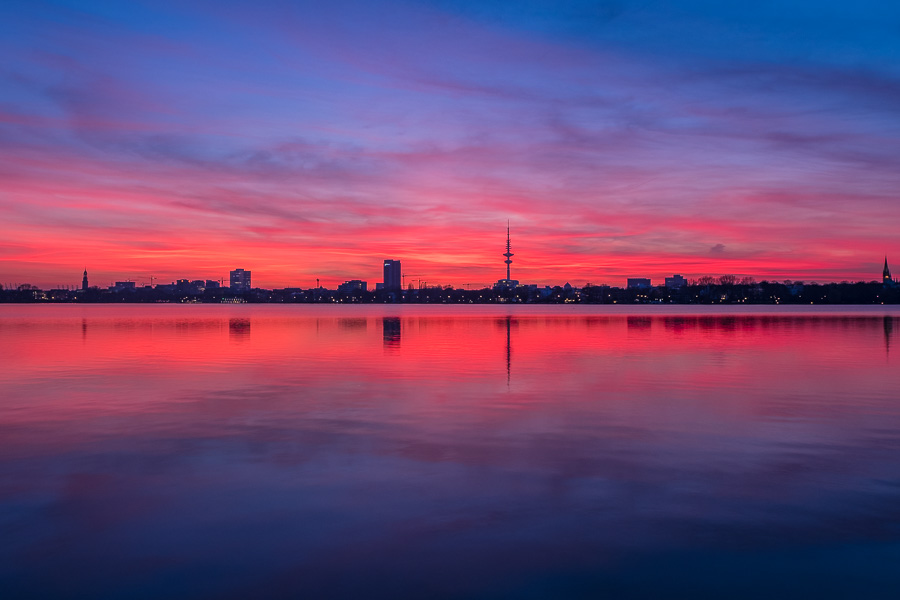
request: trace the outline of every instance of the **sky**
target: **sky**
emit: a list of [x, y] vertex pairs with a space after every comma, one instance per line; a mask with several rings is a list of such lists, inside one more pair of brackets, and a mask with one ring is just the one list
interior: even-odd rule
[[0, 6], [0, 284], [79, 285], [85, 266], [96, 286], [122, 280], [226, 279], [231, 268], [251, 269], [255, 287], [331, 287], [348, 279], [380, 281], [383, 258], [401, 259], [406, 276], [448, 286], [488, 284], [503, 277], [507, 221], [512, 236], [512, 277], [525, 283], [625, 285], [625, 278], [732, 274], [771, 280], [837, 281], [879, 280], [884, 258], [900, 260], [900, 4], [891, 0], [842, 2], [680, 0], [546, 1], [207, 1], [53, 2], [5, 0]]

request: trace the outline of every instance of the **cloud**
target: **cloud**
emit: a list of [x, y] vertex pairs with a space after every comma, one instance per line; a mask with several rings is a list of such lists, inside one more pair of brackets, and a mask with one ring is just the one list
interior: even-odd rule
[[[681, 38], [717, 32], [717, 20], [694, 8], [664, 18], [665, 7], [626, 2], [575, 4], [571, 10], [536, 1], [507, 9], [481, 8], [484, 3], [395, 4], [391, 10], [352, 2], [300, 10], [287, 3], [246, 11], [237, 6], [205, 13], [212, 4], [154, 4], [147, 14], [96, 8], [93, 18], [46, 20], [39, 12], [17, 11], [15, 35], [3, 40], [5, 97], [0, 102], [0, 198], [12, 250], [0, 254], [0, 270], [24, 273], [49, 256], [63, 271], [83, 263], [89, 253], [108, 254], [107, 271], [140, 269], [177, 276], [178, 264], [153, 241], [205, 268], [252, 263], [262, 285], [288, 284], [295, 275], [331, 273], [362, 277], [381, 254], [426, 263], [422, 271], [446, 282], [494, 279], [505, 220], [513, 220], [516, 269], [537, 282], [602, 280], [630, 272], [699, 274], [740, 271], [760, 278], [794, 269], [793, 277], [865, 278], [870, 251], [900, 253], [888, 232], [900, 221], [894, 194], [900, 183], [894, 131], [900, 86], [879, 53], [861, 48], [853, 66], [835, 64], [825, 46], [815, 59], [794, 60], [788, 37], [763, 49], [739, 35], [728, 53], [707, 51], [713, 35], [680, 52], [649, 32], [682, 28]], [[706, 250], [709, 239], [730, 239]], [[744, 20], [730, 14], [727, 27]]]

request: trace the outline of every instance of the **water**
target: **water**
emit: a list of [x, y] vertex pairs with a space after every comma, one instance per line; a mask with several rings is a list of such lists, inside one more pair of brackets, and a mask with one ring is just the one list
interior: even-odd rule
[[461, 598], [897, 598], [900, 594], [900, 310], [887, 308], [683, 307], [175, 306], [5, 306], [0, 306], [0, 593], [5, 598]]

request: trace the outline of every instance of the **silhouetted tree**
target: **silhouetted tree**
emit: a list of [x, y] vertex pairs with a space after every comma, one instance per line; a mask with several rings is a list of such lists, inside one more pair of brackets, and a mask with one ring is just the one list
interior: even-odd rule
[[737, 280], [736, 276], [732, 275], [723, 275], [718, 278], [717, 283], [724, 286], [733, 286]]

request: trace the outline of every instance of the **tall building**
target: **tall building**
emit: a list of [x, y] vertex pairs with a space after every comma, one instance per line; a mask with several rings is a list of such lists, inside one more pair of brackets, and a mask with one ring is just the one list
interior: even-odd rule
[[669, 289], [678, 289], [684, 287], [687, 283], [686, 279], [682, 275], [678, 274], [675, 274], [671, 277], [664, 277], [665, 287]]
[[230, 286], [233, 292], [249, 292], [251, 288], [251, 271], [246, 271], [243, 269], [236, 269], [230, 272]]
[[893, 286], [894, 282], [891, 277], [891, 273], [888, 264], [886, 256], [885, 257], [883, 273], [883, 282], [884, 286], [889, 287]]
[[83, 275], [82, 285], [82, 289], [83, 291], [87, 291], [89, 289], [88, 276], [86, 269], [85, 268]]
[[627, 278], [627, 288], [648, 289], [652, 287], [650, 278]]
[[345, 293], [362, 292], [367, 291], [367, 282], [359, 280], [349, 280], [337, 286], [337, 291]]
[[514, 288], [519, 285], [519, 281], [511, 279], [511, 273], [510, 271], [512, 262], [511, 257], [515, 255], [511, 252], [510, 231], [508, 222], [507, 232], [506, 251], [503, 255], [505, 257], [506, 271], [506, 278], [499, 280], [494, 286], [495, 289], [508, 288]]
[[402, 283], [401, 276], [401, 264], [400, 260], [386, 259], [384, 261], [383, 279], [384, 283], [383, 289], [388, 292], [401, 290]]

